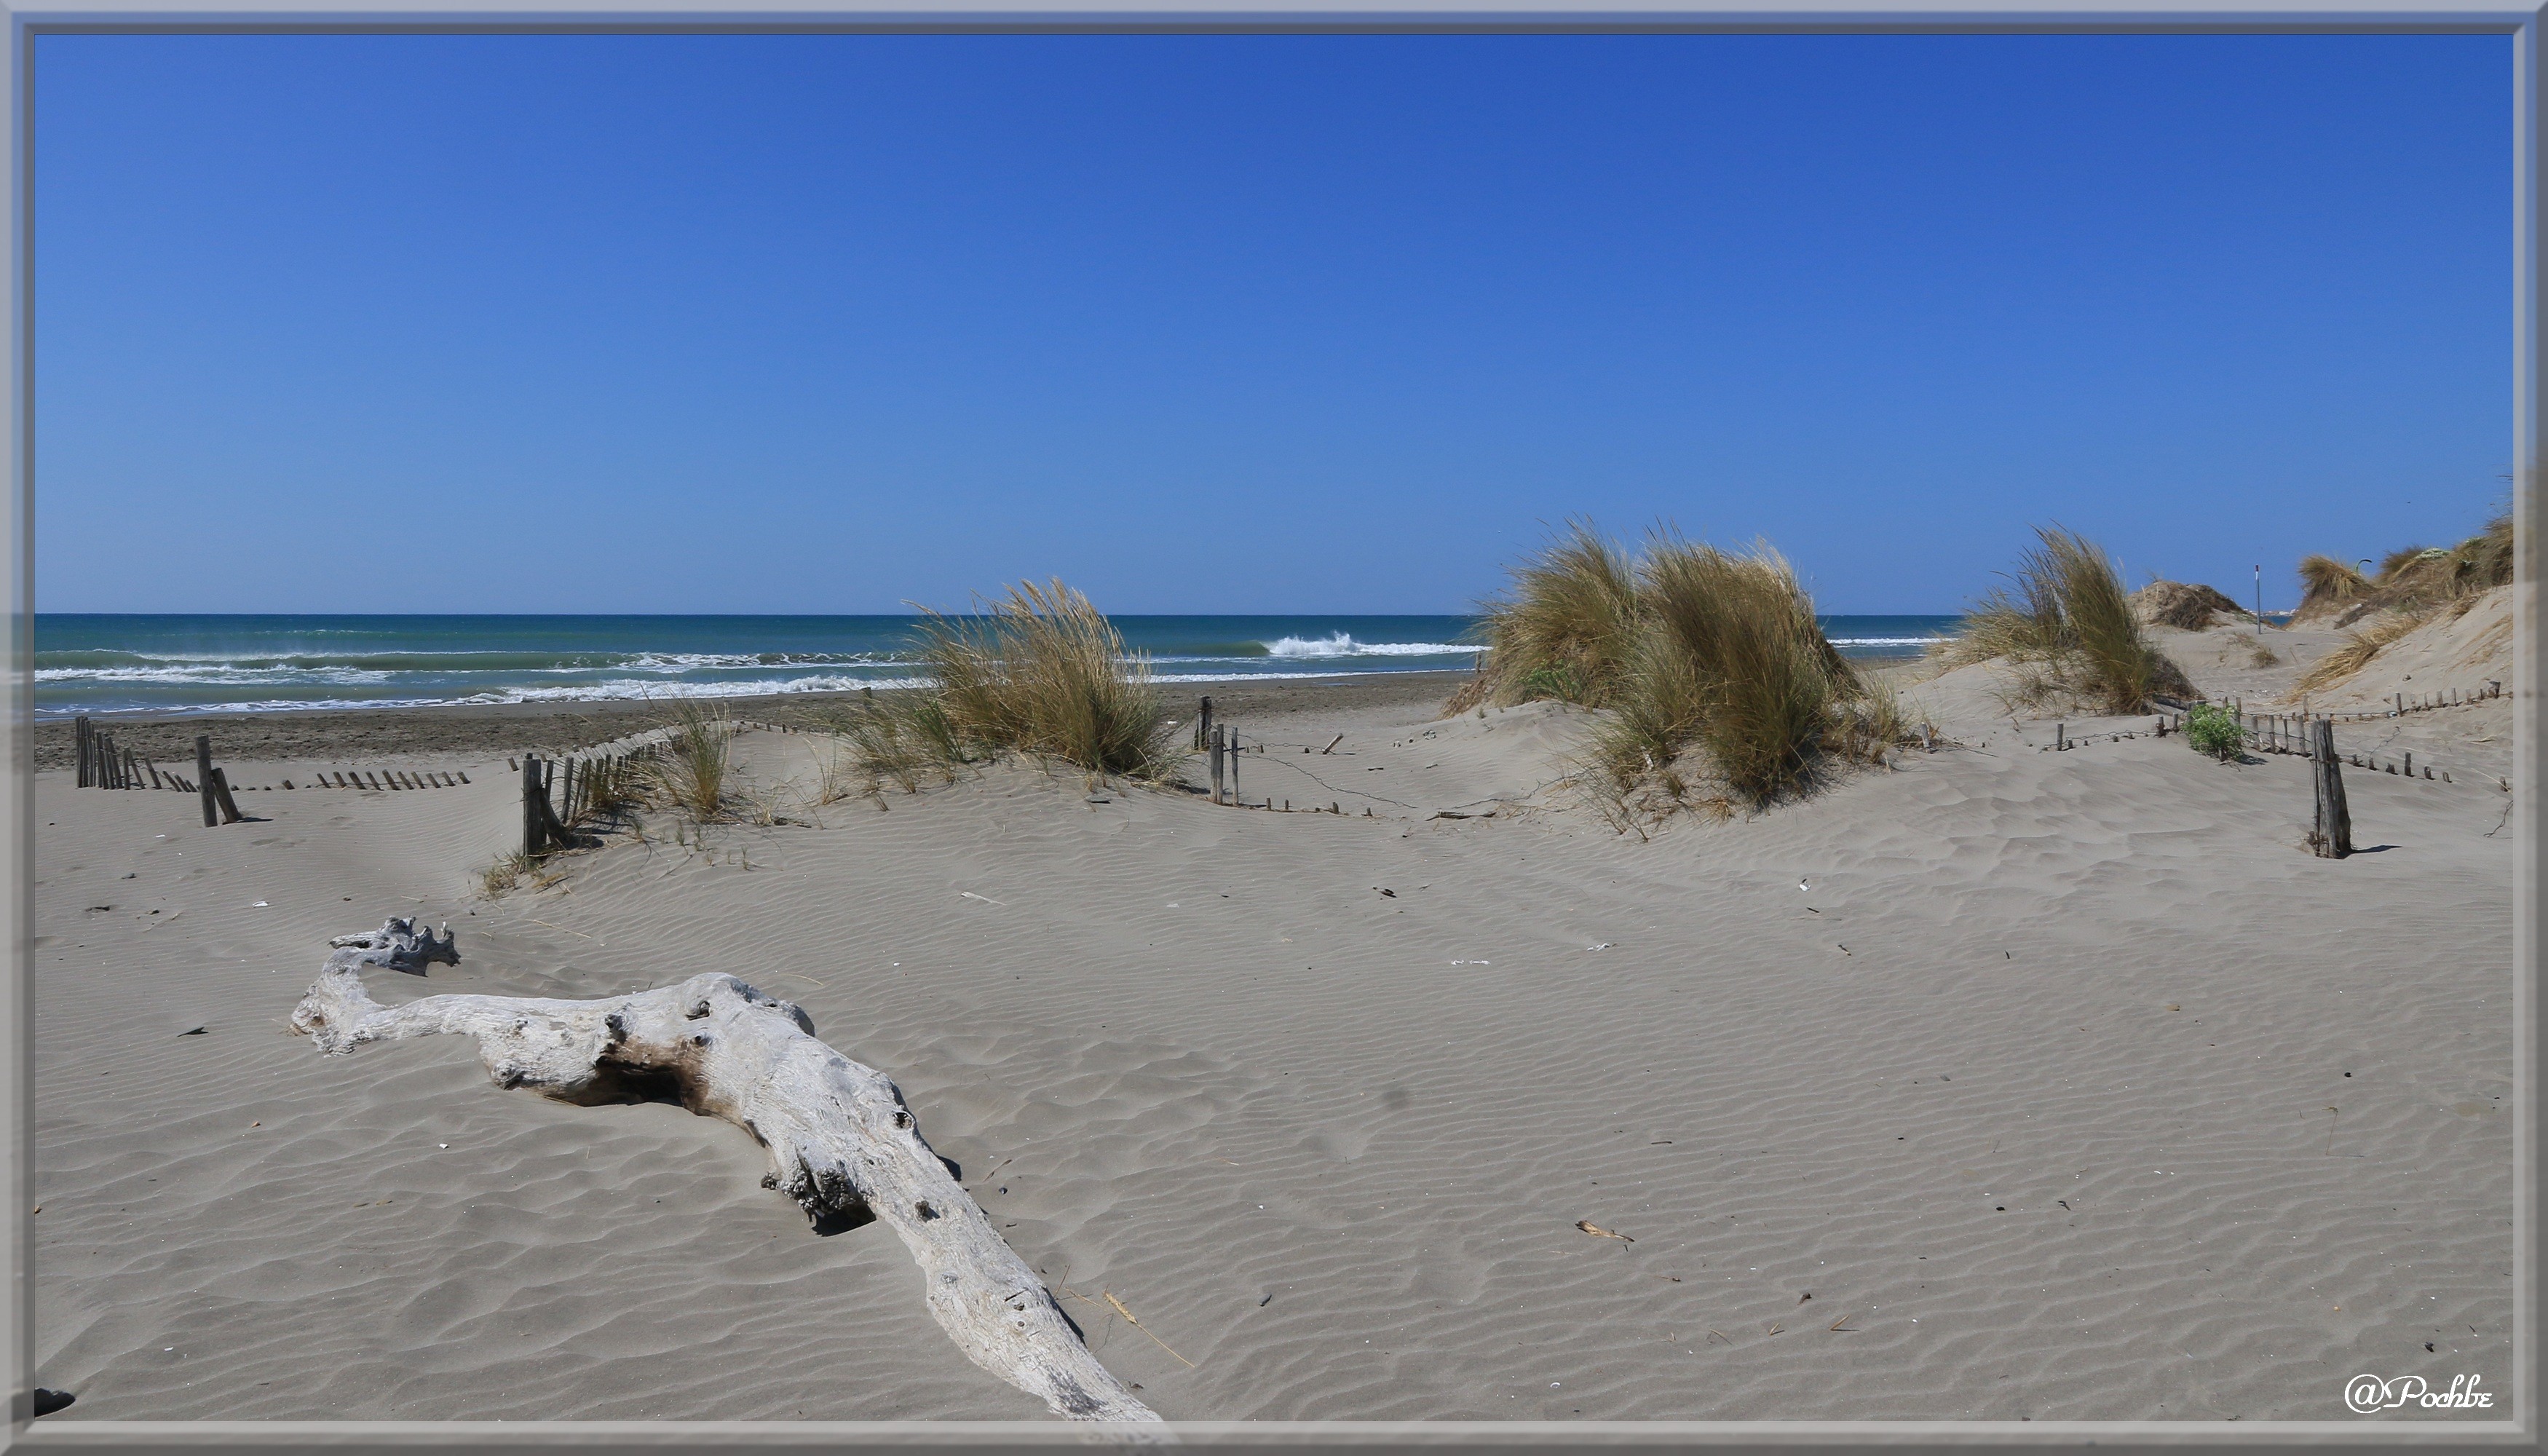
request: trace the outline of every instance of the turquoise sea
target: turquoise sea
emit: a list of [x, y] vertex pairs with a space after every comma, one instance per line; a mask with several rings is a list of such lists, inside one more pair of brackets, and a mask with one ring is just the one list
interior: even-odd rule
[[[913, 616], [175, 615], [43, 613], [35, 624], [38, 716], [335, 708], [757, 694], [909, 683], [914, 681]], [[1226, 616], [1126, 615], [1113, 618], [1132, 652], [1147, 656], [1154, 678], [1179, 682], [1467, 669], [1476, 660], [1475, 619], [1464, 615], [1300, 615]], [[1825, 630], [1845, 654], [1867, 661], [1911, 657], [1954, 626], [1953, 615], [1826, 616]]]

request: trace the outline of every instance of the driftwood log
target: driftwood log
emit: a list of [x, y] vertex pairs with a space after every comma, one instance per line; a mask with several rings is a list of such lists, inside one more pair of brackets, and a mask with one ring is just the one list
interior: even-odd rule
[[421, 973], [428, 962], [457, 962], [454, 941], [412, 921], [391, 919], [377, 932], [341, 937], [291, 1021], [326, 1054], [344, 1054], [367, 1043], [448, 1034], [474, 1036], [482, 1063], [500, 1088], [526, 1088], [578, 1105], [664, 1099], [739, 1125], [770, 1150], [773, 1170], [762, 1182], [796, 1200], [819, 1230], [877, 1219], [897, 1231], [924, 1273], [929, 1310], [968, 1359], [1068, 1418], [1155, 1423], [1160, 1418], [1097, 1361], [1035, 1271], [1007, 1243], [922, 1137], [894, 1082], [817, 1040], [805, 1012], [725, 973], [706, 973], [674, 985], [594, 1001], [445, 994], [387, 1008], [370, 998], [359, 973], [367, 965]]

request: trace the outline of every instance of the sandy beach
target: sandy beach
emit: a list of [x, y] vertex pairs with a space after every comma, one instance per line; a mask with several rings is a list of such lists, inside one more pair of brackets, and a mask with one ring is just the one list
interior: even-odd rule
[[[490, 899], [478, 875], [519, 842], [517, 753], [608, 739], [641, 710], [412, 710], [177, 721], [118, 731], [172, 764], [212, 732], [250, 822], [206, 830], [190, 794], [75, 790], [58, 727], [38, 732], [36, 1378], [79, 1400], [53, 1419], [1045, 1418], [1042, 1406], [967, 1363], [929, 1319], [911, 1258], [881, 1225], [816, 1237], [737, 1128], [663, 1105], [579, 1108], [493, 1086], [464, 1040], [435, 1038], [321, 1058], [286, 1022], [336, 936], [412, 914], [456, 932], [460, 963], [367, 978], [385, 1002], [443, 991], [600, 997], [722, 969], [802, 1004], [827, 1042], [897, 1079], [922, 1130], [1114, 1370], [1167, 1418], [1609, 1418], [2337, 1419], [2357, 1372], [2510, 1385], [2512, 1300], [2510, 697], [2339, 727], [2341, 750], [2414, 753], [2453, 780], [2348, 773], [2357, 856], [2312, 859], [2308, 766], [2277, 755], [2217, 764], [2141, 717], [2062, 721], [2007, 712], [1983, 667], [1897, 671], [1940, 742], [1755, 815], [1618, 834], [1562, 781], [1589, 715], [1552, 702], [1438, 718], [1453, 682], [1432, 674], [1217, 687], [1222, 716], [1243, 735], [1238, 808], [1014, 764], [950, 787], [816, 804], [818, 733], [746, 733], [738, 760], [767, 821], [710, 825], [697, 845], [623, 836], [553, 863], [554, 880]], [[2272, 665], [2230, 628], [2154, 634], [2203, 688], [2268, 706], [2340, 632], [2266, 631]], [[2508, 649], [2471, 639], [2377, 665], [2341, 702], [2505, 680]], [[311, 771], [366, 765], [469, 774], [467, 786], [389, 792], [309, 788]], [[755, 721], [813, 724], [823, 702], [738, 704]]]

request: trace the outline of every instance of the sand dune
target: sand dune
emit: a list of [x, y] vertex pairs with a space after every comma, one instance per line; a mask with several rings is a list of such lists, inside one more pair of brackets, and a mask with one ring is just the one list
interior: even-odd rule
[[[1169, 1418], [1573, 1417], [2334, 1418], [2357, 1371], [2510, 1381], [2510, 835], [2493, 787], [2355, 777], [2356, 859], [2323, 863], [2298, 849], [2312, 801], [2296, 761], [2224, 766], [2150, 737], [2042, 753], [2050, 723], [2003, 713], [1973, 669], [1914, 687], [1954, 744], [1744, 821], [1680, 821], [1646, 844], [1610, 833], [1555, 781], [1586, 717], [1549, 704], [1453, 719], [1336, 696], [1236, 717], [1242, 793], [1345, 814], [1268, 813], [1012, 767], [925, 795], [809, 806], [814, 738], [748, 735], [747, 774], [793, 823], [712, 827], [706, 852], [624, 839], [575, 859], [556, 885], [487, 901], [473, 880], [519, 825], [503, 757], [452, 757], [477, 782], [427, 793], [258, 792], [255, 823], [203, 830], [185, 795], [73, 791], [64, 773], [39, 774], [38, 1378], [81, 1397], [55, 1419], [249, 1417], [1036, 1418], [1038, 1405], [964, 1363], [926, 1317], [910, 1260], [880, 1227], [816, 1238], [733, 1128], [663, 1106], [576, 1109], [493, 1088], [462, 1042], [400, 1044], [324, 1060], [283, 1024], [333, 935], [419, 913], [457, 928], [462, 964], [372, 981], [384, 1000], [449, 989], [589, 997], [725, 969], [802, 1002], [827, 1041], [897, 1077], [926, 1132], [1117, 1370]], [[1090, 1302], [1111, 1291], [1193, 1368]]]

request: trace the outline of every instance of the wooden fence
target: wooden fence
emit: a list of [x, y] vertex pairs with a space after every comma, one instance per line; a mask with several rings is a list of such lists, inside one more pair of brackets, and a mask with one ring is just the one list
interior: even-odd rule
[[[2402, 693], [2393, 697], [2390, 710], [2373, 712], [2282, 714], [2246, 712], [2239, 700], [2228, 699], [2216, 704], [2230, 711], [2246, 735], [2246, 747], [2265, 754], [2313, 757], [2314, 724], [2388, 720], [2411, 713], [2462, 706], [2502, 696], [2501, 682], [2490, 682], [2484, 691], [2442, 690], [2412, 698]], [[2401, 750], [2392, 758], [2384, 759], [2377, 754], [2337, 752], [2339, 762], [2364, 771], [2455, 784], [2455, 774], [2428, 761], [2418, 767], [2413, 752]], [[2175, 708], [2158, 720], [2158, 735], [2182, 730], [2187, 710]], [[2509, 792], [2509, 780], [2493, 774], [2476, 774], [2471, 781]], [[2056, 741], [2062, 737], [2062, 725], [2056, 725]]]

